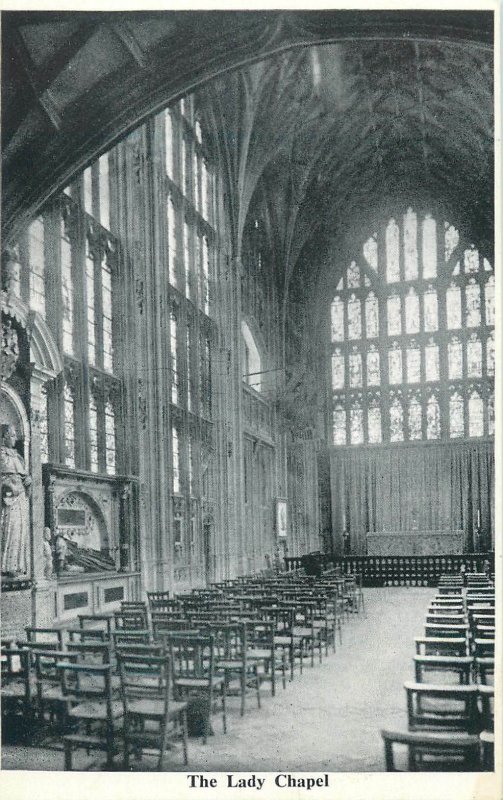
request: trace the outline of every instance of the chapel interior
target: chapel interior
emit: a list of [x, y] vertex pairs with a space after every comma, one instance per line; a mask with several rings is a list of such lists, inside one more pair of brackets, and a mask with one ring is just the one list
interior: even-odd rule
[[[3, 226], [2, 265], [2, 732], [4, 769], [310, 770], [314, 772], [494, 769], [495, 351], [493, 12], [487, 11], [2, 12]], [[163, 685], [156, 700], [139, 700], [137, 669]], [[184, 649], [195, 675], [177, 672]], [[292, 702], [300, 719], [292, 733]]]

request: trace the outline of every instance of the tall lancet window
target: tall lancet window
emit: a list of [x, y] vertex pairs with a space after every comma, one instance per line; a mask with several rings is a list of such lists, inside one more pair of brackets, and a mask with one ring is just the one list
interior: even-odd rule
[[494, 430], [495, 306], [495, 281], [491, 262], [453, 225], [411, 207], [386, 220], [366, 238], [359, 251], [338, 271], [330, 311], [332, 418], [333, 444], [338, 446], [371, 445], [444, 439], [474, 438], [493, 435]]

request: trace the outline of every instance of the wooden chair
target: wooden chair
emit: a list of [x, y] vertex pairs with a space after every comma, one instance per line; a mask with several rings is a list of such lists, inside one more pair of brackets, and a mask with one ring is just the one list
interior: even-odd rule
[[494, 685], [494, 657], [475, 657], [475, 666], [478, 679], [481, 684], [488, 685]]
[[429, 672], [453, 674], [457, 676], [459, 684], [469, 684], [473, 665], [473, 658], [470, 656], [458, 656], [418, 655], [414, 655], [415, 677], [417, 683], [423, 682], [423, 676], [425, 672]]
[[263, 665], [263, 672], [259, 672], [260, 681], [270, 680], [271, 686], [271, 693], [274, 697], [276, 690], [276, 677], [277, 671], [281, 672], [283, 690], [286, 688], [286, 681], [287, 661], [285, 651], [276, 649], [274, 642], [274, 635], [275, 631], [274, 624], [258, 620], [250, 620], [246, 622], [247, 631], [248, 661], [258, 661], [259, 667]]
[[[382, 730], [381, 735], [384, 740], [386, 772], [407, 771], [433, 771], [437, 772], [450, 771], [476, 771], [480, 769], [480, 761], [479, 740], [477, 736], [458, 732], [445, 733], [414, 731], [402, 732]], [[395, 756], [393, 748], [395, 744], [407, 746], [406, 770], [398, 770], [395, 765]]]
[[425, 622], [425, 636], [438, 636], [444, 638], [452, 637], [455, 638], [459, 638], [468, 634], [469, 626], [467, 622], [446, 623], [437, 623]]
[[233, 694], [233, 681], [236, 677], [238, 684], [237, 692], [240, 697], [240, 713], [242, 717], [245, 712], [247, 689], [251, 684], [256, 694], [258, 708], [261, 708], [260, 681], [258, 672], [260, 664], [264, 665], [264, 660], [257, 657], [248, 661], [247, 625], [241, 622], [230, 622], [228, 623], [217, 623], [209, 627], [215, 642], [216, 648], [215, 671], [224, 676], [226, 696]]
[[76, 655], [65, 651], [36, 649], [31, 651], [31, 657], [35, 672], [35, 686], [37, 711], [41, 719], [45, 719], [46, 712], [48, 712], [50, 723], [57, 722], [61, 727], [65, 720], [68, 702], [68, 698], [62, 692], [60, 676], [58, 665], [62, 660], [66, 659], [72, 662], [76, 660]]
[[170, 599], [170, 591], [159, 591], [157, 592], [147, 592], [147, 600], [149, 608], [151, 611], [159, 609], [160, 610], [164, 610], [165, 606], [169, 603]]
[[494, 732], [483, 730], [480, 734], [480, 742], [482, 753], [482, 761], [483, 769], [487, 771], [494, 771], [495, 766], [494, 763]]
[[123, 610], [114, 613], [115, 629], [117, 631], [149, 631], [147, 607], [139, 609]]
[[[2, 719], [7, 718], [11, 720], [15, 718], [20, 725], [19, 735], [23, 741], [29, 741], [31, 733], [32, 722], [34, 717], [32, 701], [33, 697], [33, 687], [30, 672], [30, 662], [29, 651], [25, 648], [10, 647], [2, 646], [1, 651], [1, 707]], [[12, 726], [4, 725], [4, 731]]]
[[117, 733], [119, 723], [123, 715], [123, 705], [121, 701], [112, 699], [111, 664], [98, 665], [81, 663], [77, 664], [63, 661], [58, 664], [60, 670], [62, 691], [68, 701], [69, 707], [66, 719], [68, 725], [73, 731], [63, 736], [64, 752], [64, 770], [72, 770], [72, 753], [78, 749], [105, 751], [107, 769], [113, 768], [113, 758], [119, 750]]
[[494, 733], [494, 686], [490, 685], [481, 685], [478, 686], [479, 695], [481, 706], [481, 728]]
[[468, 645], [466, 637], [442, 637], [427, 636], [423, 637], [415, 637], [416, 655], [434, 655], [457, 656], [466, 656], [468, 653]]
[[[225, 682], [223, 676], [215, 674], [215, 651], [213, 635], [195, 635], [180, 633], [172, 633], [169, 637], [169, 646], [175, 699], [193, 698], [202, 706], [203, 726], [203, 742], [207, 743], [207, 738], [211, 731], [211, 716], [216, 700], [220, 699], [222, 713], [223, 731], [227, 733]], [[215, 693], [219, 692], [219, 698]]]
[[171, 670], [169, 658], [166, 654], [129, 653], [119, 652], [117, 657], [119, 666], [124, 713], [124, 767], [129, 770], [130, 750], [141, 757], [144, 748], [155, 749], [159, 751], [157, 770], [163, 770], [165, 753], [171, 741], [182, 738], [184, 764], [188, 764], [187, 743], [187, 703], [173, 700], [171, 694]]
[[478, 689], [477, 685], [446, 685], [405, 682], [404, 687], [407, 694], [407, 702], [408, 722], [410, 730], [424, 729], [451, 730], [463, 731], [467, 733], [479, 733]]
[[474, 654], [476, 658], [486, 657], [494, 658], [495, 648], [495, 639], [478, 638], [473, 639]]

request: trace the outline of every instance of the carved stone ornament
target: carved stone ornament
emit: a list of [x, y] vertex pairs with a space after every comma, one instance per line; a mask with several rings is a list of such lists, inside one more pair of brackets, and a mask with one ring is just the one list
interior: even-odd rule
[[15, 370], [19, 359], [19, 348], [18, 335], [16, 331], [12, 326], [12, 322], [8, 319], [2, 322], [2, 343], [1, 374], [3, 380], [8, 380]]
[[18, 255], [16, 249], [7, 245], [3, 250], [2, 255], [2, 289], [8, 294], [6, 295], [16, 294], [18, 290], [20, 273], [20, 265]]

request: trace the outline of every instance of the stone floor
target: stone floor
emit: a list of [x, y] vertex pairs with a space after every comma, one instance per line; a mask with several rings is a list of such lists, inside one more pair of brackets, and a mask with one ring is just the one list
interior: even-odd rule
[[[296, 679], [283, 690], [280, 683], [275, 697], [271, 698], [268, 686], [264, 684], [262, 710], [257, 710], [255, 698], [250, 694], [246, 715], [240, 718], [237, 701], [231, 700], [227, 735], [222, 735], [221, 716], [214, 716], [215, 735], [204, 746], [199, 739], [189, 739], [189, 771], [274, 771], [361, 772], [384, 771], [383, 750], [380, 728], [404, 728], [406, 721], [404, 681], [412, 677], [413, 637], [422, 633], [426, 611], [434, 589], [412, 588], [365, 589], [365, 614], [353, 615], [343, 628], [343, 641], [335, 654], [331, 653], [312, 668], [307, 665], [301, 678], [297, 672]], [[64, 767], [61, 749], [4, 745], [2, 749], [2, 769], [60, 770]], [[168, 771], [184, 771], [178, 747], [167, 767]], [[87, 756], [78, 754], [75, 759], [75, 769], [86, 769]], [[154, 761], [147, 756], [139, 765], [141, 770], [154, 768]]]

